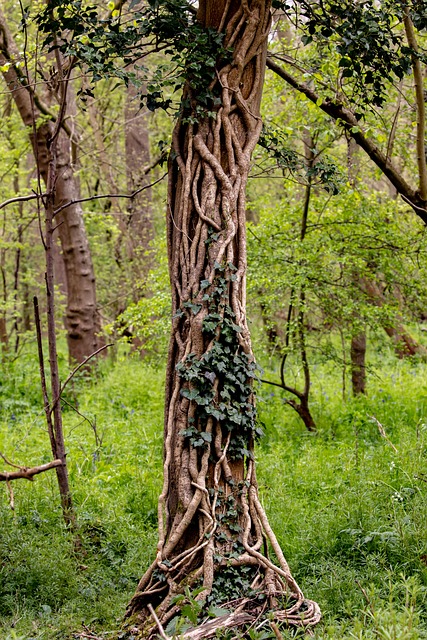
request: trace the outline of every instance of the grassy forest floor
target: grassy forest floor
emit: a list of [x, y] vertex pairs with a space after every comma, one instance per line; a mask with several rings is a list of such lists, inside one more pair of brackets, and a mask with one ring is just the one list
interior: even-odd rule
[[[339, 367], [332, 363], [314, 366], [312, 409], [319, 426], [317, 435], [309, 434], [292, 410], [284, 404], [281, 390], [264, 386], [258, 394], [260, 418], [267, 433], [257, 449], [260, 495], [292, 569], [306, 596], [319, 601], [324, 619], [313, 634], [316, 639], [369, 638], [409, 640], [427, 637], [427, 364], [416, 360], [399, 361], [385, 349], [369, 371], [369, 397], [343, 401]], [[101, 363], [90, 379], [78, 378], [65, 396], [92, 424], [65, 405], [65, 428], [72, 488], [77, 509], [82, 547], [78, 553], [62, 523], [54, 471], [50, 471], [29, 482], [20, 479], [13, 484], [16, 511], [11, 510], [6, 486], [0, 486], [0, 639], [5, 640], [56, 640], [91, 637], [90, 632], [108, 640], [118, 638], [123, 611], [144, 569], [153, 558], [156, 542], [156, 505], [161, 482], [163, 395], [163, 364], [147, 364], [136, 358], [123, 355]], [[13, 363], [4, 365], [0, 382], [0, 451], [15, 462], [31, 466], [47, 462], [50, 458], [38, 380], [38, 364], [30, 348]], [[264, 626], [252, 640], [270, 637]], [[382, 435], [376, 419], [384, 427], [386, 438]], [[67, 368], [65, 357], [61, 363], [65, 375]]]

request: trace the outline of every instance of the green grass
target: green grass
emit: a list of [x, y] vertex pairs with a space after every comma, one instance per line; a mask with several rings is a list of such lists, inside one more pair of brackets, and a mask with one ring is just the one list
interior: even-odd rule
[[[259, 393], [259, 412], [267, 434], [257, 450], [260, 494], [293, 572], [306, 596], [319, 602], [324, 618], [314, 633], [319, 640], [339, 638], [413, 640], [427, 637], [426, 603], [427, 588], [427, 365], [417, 361], [398, 361], [384, 350], [369, 375], [369, 398], [343, 401], [339, 373], [332, 364], [319, 364], [314, 368], [312, 408], [320, 430], [314, 436], [306, 432], [298, 417], [284, 403], [280, 390], [264, 386]], [[92, 425], [66, 405], [64, 416], [71, 479], [83, 546], [77, 550], [69, 533], [63, 528], [54, 472], [47, 472], [30, 483], [22, 480], [14, 483], [15, 513], [10, 510], [6, 486], [0, 488], [0, 637], [9, 640], [70, 640], [86, 626], [106, 638], [116, 638], [124, 609], [145, 567], [153, 558], [156, 542], [156, 503], [161, 484], [163, 400], [163, 370], [129, 356], [119, 356], [101, 363], [90, 379], [78, 378], [66, 397]], [[40, 464], [50, 458], [41, 405], [37, 365], [30, 351], [7, 369], [0, 386], [0, 451], [20, 464]], [[383, 438], [373, 416], [382, 424], [388, 439]], [[65, 360], [61, 362], [64, 377], [67, 369]]]

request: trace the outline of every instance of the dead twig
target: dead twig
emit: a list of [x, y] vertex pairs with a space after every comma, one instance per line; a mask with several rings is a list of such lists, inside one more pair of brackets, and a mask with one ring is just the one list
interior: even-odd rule
[[375, 416], [369, 416], [371, 420], [377, 424], [380, 435], [383, 437], [396, 453], [398, 453], [398, 450], [390, 440], [387, 435], [383, 426], [382, 425]]
[[370, 599], [366, 591], [362, 586], [358, 580], [356, 578], [355, 582], [361, 591], [369, 608], [372, 615], [376, 614], [375, 613], [374, 608]]
[[159, 632], [161, 636], [164, 640], [170, 640], [169, 636], [167, 636], [161, 623], [155, 612], [153, 607], [152, 606], [149, 602], [148, 607], [148, 608], [159, 630]]
[[12, 462], [6, 458], [4, 454], [0, 451], [0, 456], [6, 464], [13, 467], [17, 469], [22, 469], [23, 467]]
[[54, 218], [58, 213], [72, 205], [95, 200], [109, 198], [121, 198], [132, 199], [141, 192], [154, 186], [163, 180], [167, 176], [167, 172], [159, 178], [153, 182], [138, 189], [129, 194], [120, 193], [114, 194], [105, 194], [93, 196], [85, 198], [75, 199], [69, 201], [53, 211]]

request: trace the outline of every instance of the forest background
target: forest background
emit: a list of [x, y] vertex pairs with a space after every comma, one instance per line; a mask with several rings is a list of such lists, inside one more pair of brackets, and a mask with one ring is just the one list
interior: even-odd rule
[[[427, 174], [424, 147], [425, 8], [423, 3], [301, 3], [275, 3], [262, 107], [264, 128], [253, 158], [248, 188], [248, 301], [255, 355], [262, 369], [257, 389], [259, 421], [264, 433], [258, 446], [260, 493], [284, 552], [306, 593], [322, 605], [323, 621], [313, 632], [317, 638], [426, 638], [426, 468], [425, 300]], [[1, 626], [4, 638], [131, 638], [131, 631], [120, 631], [123, 613], [142, 572], [152, 559], [156, 542], [157, 496], [161, 489], [162, 393], [171, 308], [165, 234], [166, 159], [183, 76], [200, 73], [210, 63], [196, 54], [201, 42], [168, 41], [160, 27], [143, 58], [125, 60], [91, 36], [101, 18], [103, 31], [117, 33], [139, 21], [140, 3], [91, 8], [71, 2], [68, 43], [83, 66], [68, 69], [62, 50], [52, 47], [52, 23], [40, 23], [41, 8], [5, 3], [0, 16], [1, 126], [1, 215], [0, 257], [1, 427], [0, 446], [6, 473], [12, 460], [21, 474], [52, 461], [52, 440], [43, 410], [48, 402], [60, 409], [73, 502], [73, 517], [50, 469], [30, 484], [24, 479], [6, 482], [0, 505]], [[41, 389], [33, 297], [37, 296], [44, 347], [53, 358], [52, 330], [57, 338], [58, 376]], [[46, 197], [49, 161], [40, 134], [44, 126], [58, 140], [57, 157], [64, 183], [55, 185], [59, 200], [49, 203]], [[170, 9], [183, 11], [184, 3], [149, 3], [157, 26]], [[56, 291], [55, 328], [43, 313], [50, 303], [44, 275]], [[101, 348], [109, 354], [86, 367], [75, 367]], [[277, 637], [267, 625], [252, 630], [252, 638]], [[194, 623], [194, 602], [181, 622]], [[51, 228], [44, 227], [49, 205], [52, 213]], [[74, 525], [78, 528], [81, 548], [76, 549]], [[61, 95], [68, 82], [66, 111]]]

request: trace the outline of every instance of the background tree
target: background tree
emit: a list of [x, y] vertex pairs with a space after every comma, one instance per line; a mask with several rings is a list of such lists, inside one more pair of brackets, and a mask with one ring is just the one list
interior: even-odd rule
[[[100, 326], [96, 305], [95, 279], [90, 251], [83, 220], [81, 205], [74, 201], [79, 199], [79, 188], [73, 174], [70, 129], [66, 132], [67, 126], [60, 122], [60, 128], [57, 155], [57, 173], [54, 186], [55, 197], [54, 208], [58, 233], [61, 243], [66, 276], [67, 304], [65, 319], [70, 357], [73, 361], [81, 362], [97, 349]], [[38, 174], [46, 186], [49, 172], [49, 164], [52, 160], [50, 146], [50, 140], [57, 124], [49, 111], [44, 121], [40, 110], [41, 101], [34, 88], [32, 79], [26, 75], [28, 66], [23, 74], [17, 66], [21, 57], [9, 31], [4, 15], [0, 13], [0, 64], [3, 76], [24, 124], [28, 128]], [[48, 85], [54, 94], [53, 87], [66, 92], [65, 76], [62, 75], [62, 62], [58, 56], [56, 69], [52, 82]], [[69, 94], [65, 99], [63, 113], [58, 117], [66, 119]], [[59, 85], [55, 85], [59, 78]]]

